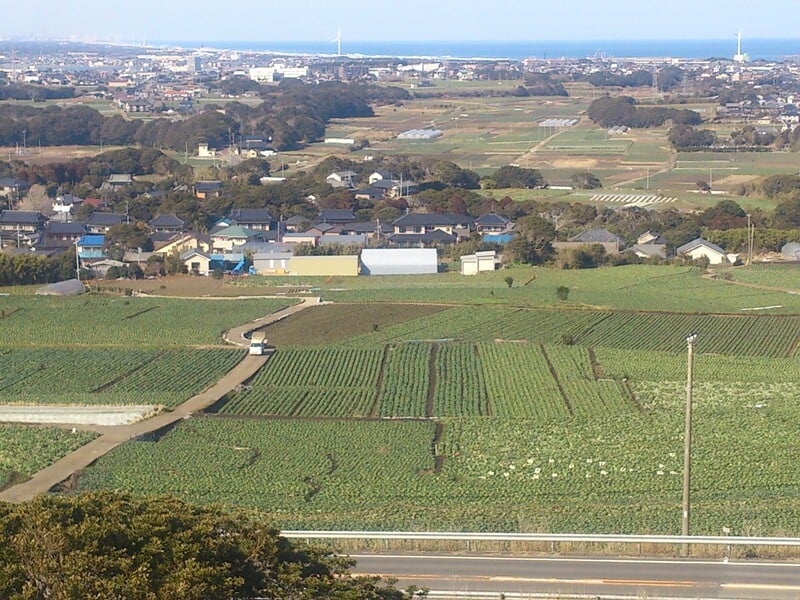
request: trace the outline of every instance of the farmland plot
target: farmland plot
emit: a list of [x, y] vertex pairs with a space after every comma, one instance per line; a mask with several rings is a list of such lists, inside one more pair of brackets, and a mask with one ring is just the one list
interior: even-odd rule
[[376, 395], [376, 385], [381, 365], [382, 352], [378, 349], [361, 350], [333, 348], [315, 349], [289, 349], [277, 351], [268, 362], [252, 379], [246, 389], [229, 395], [228, 401], [219, 409], [219, 413], [230, 414], [280, 415], [341, 417], [370, 416]]
[[13, 476], [27, 478], [34, 473], [46, 467], [67, 454], [92, 440], [97, 435], [91, 432], [80, 431], [72, 432], [56, 428], [10, 425], [0, 424], [0, 490], [4, 487], [8, 479]]
[[123, 405], [156, 405], [175, 406], [203, 390], [221, 377], [243, 358], [244, 351], [229, 349], [167, 349], [163, 350], [77, 349], [53, 348], [42, 349], [18, 348], [0, 350], [0, 404]]
[[479, 349], [491, 412], [494, 416], [520, 418], [536, 417], [545, 418], [563, 418], [569, 416], [569, 410], [563, 395], [551, 373], [546, 359], [539, 346], [526, 344], [480, 344]]
[[474, 344], [455, 343], [438, 345], [435, 364], [436, 380], [435, 391], [433, 397], [433, 415], [438, 416], [484, 416], [488, 414], [488, 396], [478, 355]]
[[394, 345], [387, 348], [387, 359], [384, 369], [379, 408], [380, 416], [389, 417], [425, 417], [430, 383], [430, 359], [432, 348], [431, 344], [410, 343]]

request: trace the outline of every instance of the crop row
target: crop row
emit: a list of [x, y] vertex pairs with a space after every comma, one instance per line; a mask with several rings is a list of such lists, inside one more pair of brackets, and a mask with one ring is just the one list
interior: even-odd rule
[[570, 415], [556, 380], [552, 376], [546, 358], [538, 346], [527, 344], [484, 344], [479, 347], [487, 390], [493, 415], [503, 417], [525, 418], [530, 417], [559, 419]]
[[[790, 358], [776, 358], [729, 356], [697, 352], [694, 359], [694, 374], [697, 381], [714, 381], [733, 382], [737, 381], [773, 383], [800, 382], [800, 355]], [[627, 378], [636, 381], [681, 381], [687, 378], [687, 359], [685, 347], [682, 352], [673, 352], [630, 350], [611, 348], [595, 348], [595, 352], [605, 377], [620, 379]]]
[[680, 352], [686, 348], [685, 337], [691, 333], [698, 333], [697, 350], [702, 352], [746, 356], [787, 357], [800, 337], [800, 317], [687, 315], [660, 314], [615, 313], [576, 337], [576, 342], [582, 345], [600, 347], [606, 346], [635, 350], [658, 350], [670, 352]]
[[546, 354], [552, 366], [557, 379], [574, 415], [590, 418], [602, 414], [629, 413], [633, 408], [620, 382], [613, 380], [596, 381], [587, 348], [556, 346], [546, 350]]
[[449, 339], [473, 341], [490, 341], [495, 339], [524, 340], [545, 344], [560, 344], [566, 340], [582, 346], [679, 352], [685, 347], [685, 337], [692, 332], [699, 333], [698, 351], [703, 352], [747, 356], [786, 357], [793, 351], [800, 339], [800, 316], [738, 316], [586, 311], [582, 310], [519, 309], [503, 307], [480, 307], [462, 306], [387, 327], [376, 332], [355, 337], [346, 345], [359, 346], [370, 344], [397, 343], [410, 340], [436, 340]]
[[[547, 352], [553, 355], [552, 365], [541, 346], [524, 343], [440, 343], [410, 343], [387, 346], [381, 378], [371, 371], [380, 365], [378, 350], [333, 349], [279, 350], [253, 379], [249, 389], [232, 396], [221, 412], [236, 414], [300, 415], [333, 417], [371, 415], [373, 402], [377, 398], [377, 414], [384, 417], [467, 416], [486, 416], [562, 418], [574, 411], [575, 416], [591, 417], [598, 411], [617, 413], [635, 410], [621, 384], [615, 381], [596, 381], [587, 349], [579, 347], [553, 346]], [[353, 375], [353, 364], [368, 364], [365, 376]]]
[[489, 411], [489, 401], [475, 344], [455, 343], [438, 345], [436, 357], [436, 384], [433, 399], [433, 413], [438, 416], [472, 416], [487, 415]]
[[370, 416], [375, 398], [375, 390], [370, 388], [271, 387], [258, 387], [232, 394], [227, 402], [218, 410], [222, 414], [254, 414], [300, 416], [361, 417]]
[[260, 370], [251, 382], [253, 386], [261, 387], [268, 386], [282, 386], [362, 387], [375, 386], [380, 368], [382, 353], [380, 349], [359, 350], [355, 349], [323, 348], [321, 349], [289, 349], [277, 351], [264, 368]]
[[380, 393], [379, 415], [386, 417], [398, 416], [409, 417], [425, 417], [430, 383], [430, 359], [432, 348], [431, 344], [415, 343], [387, 346], [386, 356]]

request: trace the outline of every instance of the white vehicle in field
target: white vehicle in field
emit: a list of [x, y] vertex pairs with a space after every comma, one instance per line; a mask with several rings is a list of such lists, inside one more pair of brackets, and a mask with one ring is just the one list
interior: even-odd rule
[[264, 355], [267, 345], [267, 339], [265, 333], [261, 332], [253, 332], [250, 338], [249, 355]]

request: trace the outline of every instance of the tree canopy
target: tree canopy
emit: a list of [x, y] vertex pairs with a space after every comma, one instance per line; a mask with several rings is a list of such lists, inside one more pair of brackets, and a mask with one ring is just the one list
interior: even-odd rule
[[300, 600], [320, 598], [399, 600], [408, 596], [376, 578], [354, 578], [347, 572], [354, 562], [324, 550], [294, 545], [264, 524], [253, 513], [231, 512], [228, 508], [197, 506], [172, 497], [143, 498], [108, 491], [69, 497], [43, 496], [19, 505], [0, 505], [0, 597], [11, 600], [39, 600], [81, 598], [106, 598], [226, 600], [255, 597]]

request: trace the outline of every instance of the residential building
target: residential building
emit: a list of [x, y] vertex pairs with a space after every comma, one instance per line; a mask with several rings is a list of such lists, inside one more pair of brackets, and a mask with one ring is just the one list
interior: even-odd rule
[[158, 248], [155, 252], [164, 255], [169, 255], [176, 252], [181, 254], [192, 250], [197, 250], [208, 253], [211, 247], [211, 240], [209, 236], [193, 233], [187, 233], [177, 237]]
[[90, 233], [101, 234], [107, 233], [110, 229], [110, 228], [121, 224], [126, 221], [126, 215], [116, 213], [96, 212], [92, 212], [86, 220], [86, 227]]
[[262, 236], [260, 232], [247, 229], [239, 225], [232, 225], [211, 234], [212, 248], [213, 252], [228, 252], [251, 241], [255, 241]]
[[603, 228], [595, 228], [580, 233], [566, 242], [552, 242], [552, 247], [556, 250], [560, 250], [583, 247], [593, 245], [599, 245], [603, 247], [607, 254], [618, 254], [624, 245], [623, 239]]
[[255, 231], [270, 231], [272, 228], [273, 218], [268, 209], [257, 209], [235, 208], [230, 211], [229, 217], [234, 223], [248, 229]]
[[199, 199], [207, 199], [220, 196], [222, 191], [222, 183], [219, 181], [215, 181], [199, 181], [194, 186], [194, 195]]
[[30, 185], [25, 181], [15, 178], [0, 178], [0, 196], [9, 198], [18, 199], [23, 193], [29, 189]]
[[698, 238], [676, 248], [676, 256], [685, 256], [693, 260], [708, 259], [709, 264], [714, 265], [722, 265], [732, 263], [737, 259], [735, 255], [727, 255], [721, 247], [702, 238]]
[[67, 221], [71, 219], [76, 209], [80, 207], [84, 200], [81, 198], [76, 197], [71, 194], [64, 194], [56, 197], [52, 204], [52, 211], [61, 221]]
[[346, 209], [321, 209], [319, 220], [324, 223], [331, 224], [338, 224], [354, 222], [356, 218], [352, 210]]
[[326, 182], [334, 188], [339, 188], [354, 189], [357, 182], [358, 182], [359, 178], [358, 174], [350, 170], [332, 172], [326, 179]]
[[105, 236], [97, 234], [86, 234], [77, 241], [77, 247], [78, 255], [81, 260], [90, 260], [97, 259], [97, 260], [105, 258], [104, 246], [105, 244]]
[[458, 230], [469, 230], [474, 224], [474, 218], [464, 215], [425, 213], [410, 213], [399, 218], [393, 222], [393, 229], [395, 234], [420, 234], [429, 233], [435, 231], [441, 231], [453, 235]]
[[390, 172], [383, 170], [377, 170], [368, 176], [368, 183], [371, 185], [378, 181], [385, 180], [391, 181], [395, 179]]
[[30, 245], [38, 242], [40, 236], [48, 220], [41, 212], [35, 211], [5, 210], [0, 215], [0, 247], [7, 246], [15, 246]]
[[475, 221], [476, 231], [482, 235], [496, 233], [500, 233], [508, 229], [511, 221], [505, 217], [492, 213], [485, 215], [483, 215]]
[[159, 215], [149, 222], [149, 226], [152, 233], [180, 233], [184, 231], [185, 226], [185, 222], [174, 214], [162, 214], [164, 215]]
[[75, 244], [87, 231], [86, 227], [83, 223], [75, 221], [69, 222], [62, 222], [51, 220], [46, 225], [36, 246], [37, 250], [48, 251], [57, 251], [64, 250]]

